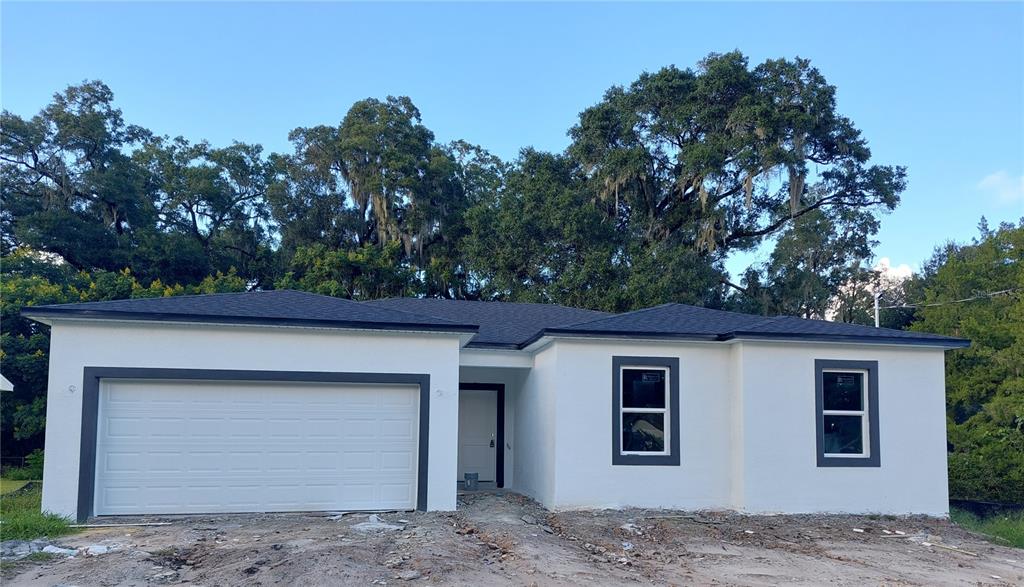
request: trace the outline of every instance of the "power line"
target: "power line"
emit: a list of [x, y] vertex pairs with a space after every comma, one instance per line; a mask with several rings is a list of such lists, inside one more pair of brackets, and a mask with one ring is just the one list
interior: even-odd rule
[[913, 308], [932, 307], [972, 301], [983, 299], [988, 299], [1002, 295], [1006, 295], [1021, 291], [1024, 291], [1024, 288], [1012, 288], [1009, 289], [986, 293], [963, 299], [940, 302], [912, 304], [906, 304], [887, 306], [882, 306], [878, 309]]

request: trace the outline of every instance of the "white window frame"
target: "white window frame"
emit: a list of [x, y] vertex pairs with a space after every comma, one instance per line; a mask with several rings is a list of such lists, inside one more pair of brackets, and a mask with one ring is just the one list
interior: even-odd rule
[[871, 453], [870, 438], [870, 414], [869, 397], [870, 375], [868, 371], [863, 369], [823, 368], [821, 372], [823, 377], [825, 373], [854, 373], [862, 375], [862, 387], [861, 391], [862, 405], [862, 410], [832, 410], [824, 409], [824, 388], [822, 388], [822, 418], [832, 415], [839, 416], [857, 416], [861, 417], [862, 441], [862, 451], [858, 453], [823, 453], [825, 458], [851, 458], [856, 459], [869, 458]]
[[[622, 365], [619, 371], [619, 391], [618, 420], [619, 424], [617, 432], [620, 439], [620, 455], [646, 456], [667, 456], [671, 454], [671, 392], [671, 372], [670, 367], [637, 365]], [[663, 414], [664, 438], [663, 444], [664, 450], [656, 452], [652, 451], [627, 451], [622, 449], [622, 436], [625, 413], [640, 413]], [[624, 390], [624, 373], [627, 370], [660, 371], [664, 372], [664, 408], [629, 408], [624, 406], [625, 395]]]

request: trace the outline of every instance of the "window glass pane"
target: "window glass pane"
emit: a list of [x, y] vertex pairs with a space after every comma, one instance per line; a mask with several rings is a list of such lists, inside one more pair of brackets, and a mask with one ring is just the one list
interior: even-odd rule
[[856, 411], [863, 410], [863, 373], [826, 372], [822, 372], [823, 382], [823, 398], [824, 410], [847, 410]]
[[665, 414], [637, 413], [623, 413], [622, 448], [623, 452], [663, 452], [665, 445]]
[[861, 416], [824, 415], [824, 452], [831, 454], [859, 454], [863, 452], [863, 439], [862, 420]]
[[622, 373], [622, 397], [623, 407], [632, 408], [665, 408], [665, 371], [661, 370], [631, 369], [624, 369]]

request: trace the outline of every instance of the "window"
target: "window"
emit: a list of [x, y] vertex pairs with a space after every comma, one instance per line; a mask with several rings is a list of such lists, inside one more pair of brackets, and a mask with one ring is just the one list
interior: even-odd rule
[[877, 413], [877, 362], [867, 361], [849, 361], [817, 360], [816, 365], [816, 386], [818, 466], [879, 466], [879, 457]]
[[613, 357], [613, 465], [679, 465], [679, 401], [678, 358], [638, 357]]

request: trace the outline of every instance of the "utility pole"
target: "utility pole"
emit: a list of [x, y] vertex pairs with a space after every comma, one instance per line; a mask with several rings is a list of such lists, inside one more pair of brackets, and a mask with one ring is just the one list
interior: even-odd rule
[[878, 328], [880, 327], [880, 310], [879, 305], [880, 293], [876, 290], [874, 293], [874, 317], [875, 327]]

